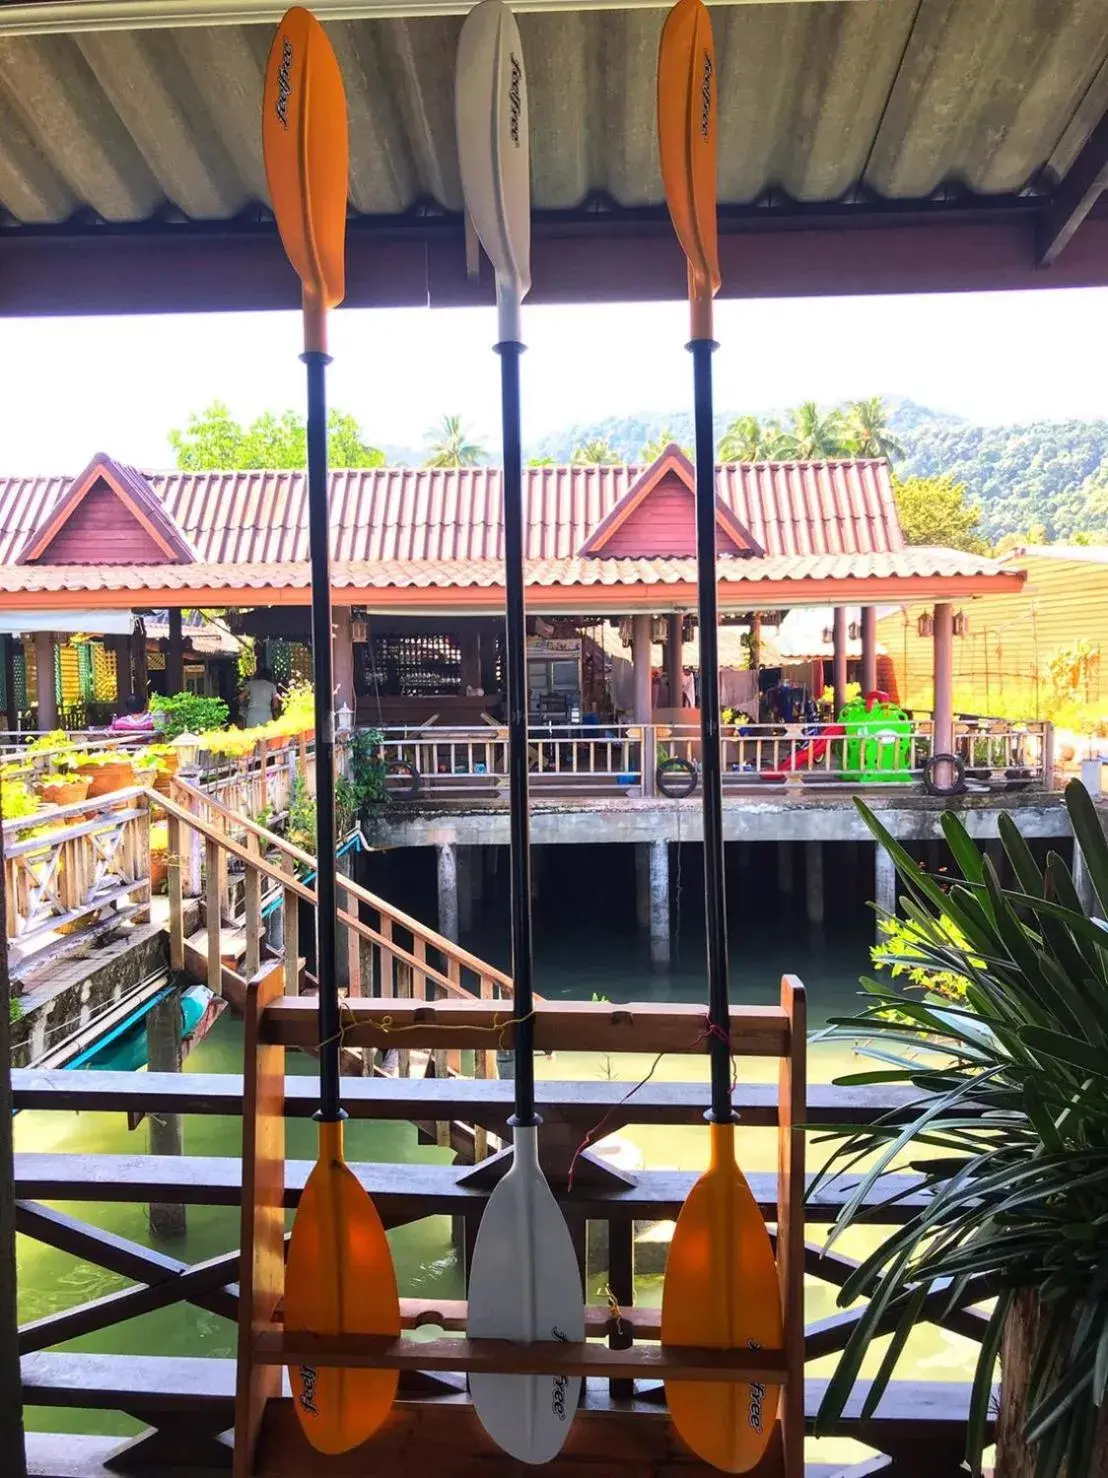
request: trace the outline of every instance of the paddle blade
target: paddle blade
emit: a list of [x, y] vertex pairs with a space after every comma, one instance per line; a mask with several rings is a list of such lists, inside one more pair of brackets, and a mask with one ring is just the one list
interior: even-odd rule
[[482, 0], [467, 16], [460, 35], [456, 68], [456, 126], [462, 184], [466, 207], [496, 274], [502, 340], [519, 341], [518, 310], [530, 287], [530, 192], [527, 88], [521, 41], [515, 17], [502, 0]]
[[[663, 1345], [779, 1350], [783, 1348], [783, 1316], [778, 1276], [768, 1231], [749, 1187], [734, 1159], [734, 1126], [713, 1124], [711, 1164], [694, 1186], [678, 1217], [667, 1261], [663, 1291], [661, 1335]], [[727, 1473], [747, 1472], [758, 1464], [772, 1437], [780, 1388], [746, 1383], [666, 1382], [666, 1394], [672, 1420], [682, 1438], [698, 1457]]]
[[[476, 1238], [468, 1285], [468, 1336], [528, 1343], [535, 1340], [583, 1341], [585, 1332], [585, 1311], [581, 1276], [568, 1227], [537, 1163], [534, 1128], [515, 1128], [513, 1166], [491, 1194]], [[471, 1395], [479, 1420], [493, 1440], [509, 1455], [530, 1465], [551, 1462], [563, 1446], [579, 1401], [581, 1379], [552, 1375], [529, 1376], [473, 1374], [470, 1379]]]
[[[387, 1236], [372, 1201], [342, 1159], [342, 1124], [320, 1124], [320, 1155], [301, 1196], [291, 1234], [286, 1269], [284, 1320], [286, 1331], [324, 1335], [371, 1334], [400, 1336], [399, 1301]], [[294, 1407], [309, 1443], [319, 1452], [335, 1454], [355, 1448], [372, 1436], [392, 1408], [398, 1381], [397, 1371], [298, 1366], [289, 1368]]]
[[346, 104], [338, 62], [323, 27], [306, 9], [290, 8], [278, 26], [267, 61], [263, 99], [263, 151], [268, 186], [282, 244], [302, 283], [305, 312], [320, 321], [325, 310], [340, 303], [344, 295], [344, 258], [348, 171], [348, 144]]
[[699, 332], [695, 313], [693, 337], [710, 337], [710, 301], [720, 287], [716, 210], [717, 96], [714, 44], [710, 16], [702, 0], [678, 0], [667, 16], [660, 43], [658, 70], [658, 124], [660, 159], [666, 199], [673, 225], [689, 264], [690, 300], [702, 307], [701, 319], [706, 317], [707, 333]]

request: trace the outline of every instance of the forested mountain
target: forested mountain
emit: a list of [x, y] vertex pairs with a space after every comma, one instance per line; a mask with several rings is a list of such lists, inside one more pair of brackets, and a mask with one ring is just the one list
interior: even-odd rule
[[[1048, 539], [1065, 539], [1081, 532], [1108, 530], [1108, 420], [1043, 422], [1020, 425], [978, 426], [954, 415], [891, 396], [884, 398], [889, 427], [905, 450], [894, 469], [902, 477], [948, 474], [966, 486], [969, 500], [982, 508], [981, 531], [991, 543], [1006, 534], [1044, 530]], [[590, 441], [605, 441], [627, 461], [638, 461], [643, 447], [666, 429], [686, 445], [692, 440], [691, 415], [677, 411], [605, 419], [567, 427], [530, 447], [529, 455], [568, 462], [576, 448]], [[716, 415], [717, 438], [723, 434], [739, 413], [730, 410]], [[763, 422], [788, 421], [787, 411], [760, 417]]]

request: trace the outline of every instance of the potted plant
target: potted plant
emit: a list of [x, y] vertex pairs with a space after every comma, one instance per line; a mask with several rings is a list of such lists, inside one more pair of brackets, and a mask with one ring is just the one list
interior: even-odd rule
[[67, 771], [54, 771], [39, 777], [36, 784], [37, 792], [42, 801], [50, 805], [63, 806], [77, 803], [86, 799], [91, 785], [91, 777]]
[[152, 784], [154, 789], [163, 794], [169, 795], [173, 776], [178, 772], [180, 751], [171, 744], [154, 744], [143, 747], [135, 756], [134, 764], [137, 771], [152, 771]]
[[130, 755], [124, 756], [123, 752], [110, 750], [82, 757], [77, 767], [77, 774], [87, 776], [90, 782], [87, 794], [89, 800], [136, 784], [134, 766]]
[[[981, 1474], [995, 1364], [1002, 1363], [995, 1472], [1005, 1478], [1099, 1478], [1108, 1473], [1108, 945], [1108, 927], [1084, 911], [1070, 870], [1056, 853], [1041, 868], [1010, 816], [1000, 813], [1001, 837], [1016, 883], [1007, 889], [953, 814], [942, 821], [958, 874], [953, 881], [928, 876], [859, 801], [865, 823], [893, 860], [904, 891], [903, 981], [920, 969], [952, 977], [963, 987], [957, 1005], [929, 990], [864, 980], [870, 1003], [856, 1016], [832, 1023], [836, 1035], [860, 1041], [882, 1066], [841, 1080], [844, 1084], [905, 1084], [918, 1094], [910, 1108], [866, 1127], [833, 1131], [834, 1150], [816, 1182], [864, 1162], [865, 1171], [853, 1177], [830, 1241], [854, 1224], [878, 1220], [872, 1202], [908, 1155], [919, 1178], [921, 1205], [847, 1278], [839, 1303], [869, 1298], [828, 1387], [817, 1420], [817, 1435], [839, 1416], [874, 1340], [893, 1334], [866, 1401], [867, 1412], [878, 1403], [911, 1327], [932, 1306], [993, 1300], [978, 1359], [967, 1428], [967, 1469]], [[1070, 782], [1065, 798], [1078, 849], [1101, 916], [1108, 916], [1108, 842], [1090, 796], [1078, 782]]]

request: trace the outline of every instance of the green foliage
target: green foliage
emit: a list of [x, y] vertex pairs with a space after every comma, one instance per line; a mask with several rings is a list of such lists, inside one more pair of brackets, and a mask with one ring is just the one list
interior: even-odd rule
[[[879, 1069], [840, 1080], [843, 1084], [902, 1084], [916, 1090], [910, 1109], [861, 1129], [845, 1125], [830, 1131], [833, 1150], [812, 1189], [843, 1172], [851, 1178], [829, 1245], [854, 1225], [880, 1220], [866, 1203], [899, 1194], [887, 1178], [909, 1165], [918, 1177], [919, 1208], [853, 1271], [838, 1296], [842, 1307], [869, 1298], [822, 1400], [815, 1431], [822, 1436], [838, 1418], [875, 1340], [893, 1336], [867, 1399], [866, 1412], [876, 1407], [924, 1301], [950, 1286], [953, 1298], [996, 1301], [979, 1355], [967, 1429], [967, 1467], [980, 1475], [993, 1373], [1004, 1321], [1017, 1291], [1035, 1295], [1044, 1308], [1041, 1341], [1029, 1378], [1025, 1440], [1037, 1453], [1039, 1478], [1075, 1478], [1089, 1471], [1088, 1456], [1108, 1384], [1108, 934], [1082, 909], [1070, 870], [1055, 853], [1040, 867], [1010, 816], [1000, 815], [1001, 838], [1017, 884], [1006, 890], [957, 817], [943, 816], [943, 829], [959, 873], [947, 887], [925, 874], [860, 801], [863, 820], [895, 863], [912, 932], [908, 969], [952, 973], [966, 982], [958, 1008], [925, 1000], [874, 980], [862, 981], [870, 1002], [858, 1015], [831, 1023], [835, 1033], [878, 1061]], [[1108, 843], [1092, 800], [1079, 782], [1070, 782], [1064, 800], [1100, 914], [1108, 914]]]
[[573, 464], [580, 465], [622, 465], [623, 458], [603, 439], [593, 439], [575, 448], [570, 459]]
[[228, 720], [229, 712], [228, 705], [222, 699], [198, 696], [187, 692], [168, 696], [155, 694], [151, 698], [149, 707], [164, 716], [164, 733], [169, 740], [183, 733], [199, 734], [224, 727]]
[[459, 415], [443, 416], [441, 421], [427, 433], [427, 456], [424, 466], [435, 468], [458, 468], [479, 465], [487, 460], [487, 453], [484, 447], [468, 440], [468, 431]]
[[316, 804], [299, 769], [293, 778], [290, 790], [286, 836], [289, 841], [314, 856], [317, 844], [316, 825]]
[[22, 1019], [24, 1015], [24, 1010], [19, 1000], [14, 997], [9, 997], [9, 1021], [13, 1024]]
[[747, 462], [773, 459], [777, 454], [781, 438], [780, 426], [776, 422], [764, 423], [755, 415], [743, 415], [733, 420], [727, 427], [719, 444], [718, 453], [719, 459], [724, 462]]
[[979, 532], [981, 510], [969, 502], [965, 485], [946, 474], [928, 477], [894, 478], [893, 488], [900, 521], [907, 543], [915, 545], [932, 545], [984, 554], [988, 553], [988, 545]]
[[31, 792], [27, 786], [15, 780], [2, 780], [0, 784], [0, 816], [5, 821], [19, 820], [36, 814], [41, 808], [41, 803]]
[[386, 785], [386, 763], [382, 746], [383, 734], [377, 729], [354, 730], [350, 743], [350, 776], [341, 776], [336, 783], [336, 805], [340, 818], [340, 829], [344, 832], [351, 830], [364, 810], [371, 806], [381, 804], [389, 800]]
[[[883, 916], [877, 923], [882, 941], [870, 948], [871, 959], [875, 969], [888, 971], [893, 978], [899, 978], [924, 991], [952, 1001], [962, 1001], [968, 984], [966, 977], [952, 970], [937, 970], [929, 966], [926, 951], [930, 936], [921, 932], [915, 921]], [[967, 946], [964, 935], [948, 920], [940, 917], [935, 924], [954, 947], [964, 950]]]
[[639, 456], [639, 460], [644, 463], [651, 463], [661, 456], [670, 444], [677, 444], [682, 452], [691, 461], [693, 457], [692, 448], [680, 444], [679, 439], [667, 426], [660, 431], [657, 436], [647, 442], [642, 446]]
[[[269, 469], [301, 469], [307, 466], [306, 424], [302, 416], [290, 410], [277, 415], [267, 411], [246, 426], [234, 419], [225, 403], [215, 400], [203, 411], [191, 414], [184, 429], [172, 428], [168, 436], [179, 469], [191, 471]], [[365, 442], [354, 416], [332, 408], [328, 415], [328, 451], [330, 466], [341, 468], [370, 468], [385, 465], [384, 453]]]
[[904, 446], [890, 428], [888, 411], [884, 400], [877, 395], [866, 399], [850, 402], [845, 411], [845, 429], [852, 456], [870, 458], [885, 458], [891, 462], [904, 457]]
[[820, 460], [852, 455], [848, 426], [844, 413], [836, 408], [823, 412], [815, 401], [802, 402], [791, 414], [791, 424], [780, 432], [774, 456], [790, 460]]
[[26, 754], [35, 754], [75, 748], [74, 742], [68, 733], [60, 729], [51, 731], [38, 737], [27, 745], [22, 752]]
[[281, 693], [281, 719], [285, 727], [295, 732], [314, 728], [315, 717], [314, 686], [310, 681], [303, 679], [293, 679]]

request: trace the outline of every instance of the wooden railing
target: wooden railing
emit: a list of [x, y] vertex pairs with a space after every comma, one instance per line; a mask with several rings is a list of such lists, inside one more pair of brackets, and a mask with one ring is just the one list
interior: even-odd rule
[[[20, 1332], [26, 1403], [75, 1410], [91, 1406], [139, 1415], [149, 1426], [124, 1456], [115, 1440], [31, 1434], [31, 1459], [46, 1472], [63, 1444], [71, 1472], [114, 1447], [113, 1463], [154, 1466], [168, 1458], [200, 1474], [225, 1468], [227, 1456], [219, 1435], [232, 1424], [235, 1362], [197, 1357], [94, 1355], [56, 1349], [65, 1341], [94, 1334], [138, 1314], [186, 1302], [234, 1319], [242, 1271], [237, 1251], [193, 1265], [102, 1230], [74, 1213], [77, 1203], [158, 1201], [204, 1206], [240, 1204], [244, 1169], [237, 1158], [69, 1154], [17, 1154], [14, 1179], [20, 1233], [122, 1276], [130, 1286], [25, 1325]], [[630, 1362], [635, 1352], [659, 1339], [658, 1310], [636, 1304], [636, 1223], [662, 1223], [676, 1216], [696, 1177], [686, 1172], [649, 1168], [627, 1175], [586, 1156], [567, 1180], [575, 1149], [602, 1123], [605, 1134], [636, 1125], [703, 1126], [704, 1084], [653, 1080], [633, 1093], [616, 1081], [538, 1083], [546, 1171], [593, 1284], [607, 1285], [611, 1302], [588, 1308], [587, 1329], [607, 1370], [586, 1380], [572, 1471], [597, 1478], [616, 1472], [708, 1473], [675, 1449], [664, 1420], [664, 1390]], [[955, 1478], [961, 1461], [970, 1393], [962, 1384], [895, 1381], [871, 1413], [864, 1380], [833, 1433], [876, 1449], [886, 1457], [808, 1463], [805, 1477]], [[241, 1115], [245, 1085], [241, 1076], [30, 1073], [14, 1073], [14, 1106], [23, 1110]], [[409, 1472], [422, 1442], [441, 1453], [463, 1452], [493, 1477], [515, 1471], [476, 1428], [465, 1390], [436, 1340], [422, 1369], [414, 1346], [391, 1431], [375, 1440], [371, 1470], [390, 1478]], [[534, 1027], [539, 1047], [646, 1054], [705, 1051], [702, 1010], [686, 1006], [561, 1003], [540, 1008]], [[486, 1168], [436, 1163], [352, 1165], [391, 1230], [437, 1214], [457, 1219], [462, 1270], [497, 1170], [494, 1160]], [[357, 1079], [344, 1084], [344, 1102], [352, 1118], [407, 1120], [465, 1118], [501, 1136], [511, 1109], [511, 1085], [493, 1080], [392, 1081]], [[362, 1000], [353, 1005], [349, 1039], [364, 1049], [388, 1040], [386, 1017], [412, 1028], [412, 1046], [427, 1047], [449, 1025], [451, 1042], [461, 1045], [489, 1029], [489, 1008], [478, 1003], [433, 1008]], [[805, 1279], [840, 1289], [857, 1265], [839, 1252], [826, 1252], [818, 1230], [834, 1219], [854, 1181], [840, 1176], [811, 1193], [799, 1231]], [[798, 1098], [805, 1128], [865, 1124], [905, 1108], [908, 1094], [888, 1089], [803, 1088]], [[789, 982], [788, 1009], [735, 1010], [731, 1037], [744, 1057], [781, 1051], [799, 994]], [[976, 1306], [985, 1290], [934, 1288], [918, 1320], [979, 1341], [988, 1321]], [[733, 1101], [746, 1127], [799, 1131], [797, 1117], [784, 1121], [775, 1085], [749, 1083], [741, 1073]], [[853, 1307], [806, 1325], [802, 1349], [805, 1362], [839, 1354], [856, 1328], [863, 1309]], [[267, 1039], [289, 1046], [311, 1046], [310, 1003], [279, 999], [268, 1009]], [[403, 1298], [405, 1330], [432, 1323], [449, 1332], [465, 1329], [465, 1302]], [[876, 1225], [895, 1225], [918, 1208], [910, 1174], [870, 1195]], [[315, 1109], [315, 1081], [295, 1074], [284, 1080], [284, 1114], [303, 1118]], [[762, 1213], [772, 1224], [780, 1215], [777, 1173], [753, 1171], [748, 1178]], [[803, 1421], [809, 1431], [827, 1380], [809, 1377], [803, 1384]], [[294, 1206], [310, 1165], [288, 1162], [284, 1203]], [[884, 1321], [891, 1331], [901, 1312], [893, 1306]], [[69, 1202], [65, 1213], [42, 1203]]]
[[[933, 724], [927, 720], [876, 725], [876, 732], [853, 735], [834, 723], [725, 726], [721, 739], [725, 790], [835, 786], [853, 789], [894, 785], [920, 785], [927, 759], [935, 752]], [[535, 795], [587, 797], [637, 796], [681, 790], [679, 775], [667, 785], [664, 771], [675, 761], [699, 769], [700, 735], [697, 725], [562, 725], [533, 725], [530, 730], [531, 788]], [[433, 726], [416, 729], [384, 729], [382, 752], [388, 768], [387, 786], [394, 799], [473, 800], [505, 798], [507, 783], [507, 730], [493, 727], [451, 728]], [[968, 777], [993, 789], [1050, 788], [1052, 779], [1051, 726], [1046, 722], [977, 724], [963, 720], [955, 725], [954, 752], [962, 758]]]
[[150, 791], [135, 786], [94, 800], [53, 808], [31, 817], [2, 822], [7, 917], [5, 921], [10, 966], [17, 977], [126, 920], [141, 922], [149, 916], [150, 882], [149, 825]]

